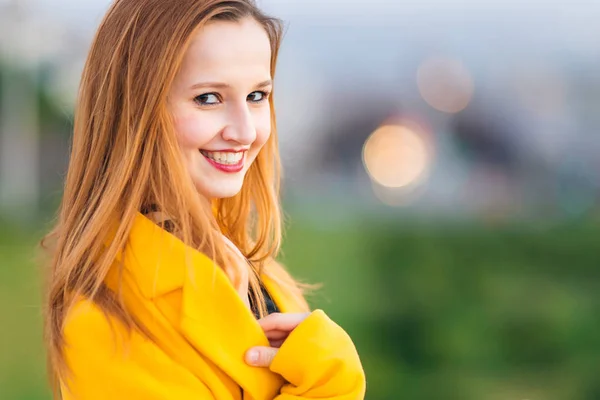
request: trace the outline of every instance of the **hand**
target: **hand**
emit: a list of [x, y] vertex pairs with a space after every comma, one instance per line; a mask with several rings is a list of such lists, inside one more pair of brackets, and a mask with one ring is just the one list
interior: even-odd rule
[[246, 352], [245, 360], [250, 366], [265, 367], [269, 367], [278, 350], [289, 335], [310, 313], [273, 313], [257, 321], [265, 333], [271, 347], [258, 346], [250, 349]]

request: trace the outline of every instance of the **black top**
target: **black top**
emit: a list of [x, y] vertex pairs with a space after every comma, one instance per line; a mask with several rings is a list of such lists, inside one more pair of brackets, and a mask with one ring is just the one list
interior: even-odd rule
[[[267, 310], [267, 314], [279, 313], [280, 311], [276, 304], [266, 289], [261, 282], [261, 288], [263, 296], [264, 296]], [[250, 286], [249, 291], [249, 300], [252, 311], [257, 319], [260, 319], [259, 311], [253, 301], [253, 297], [251, 296], [252, 292], [252, 288]]]
[[[276, 313], [280, 312], [280, 311], [276, 304], [262, 283], [261, 284], [261, 288], [263, 296], [265, 300], [268, 315], [269, 314]], [[249, 300], [252, 312], [258, 320], [260, 318], [259, 311], [253, 301], [252, 288], [249, 288]], [[174, 224], [169, 220], [164, 220], [159, 225], [169, 233], [173, 233], [174, 228]], [[159, 211], [158, 207], [154, 204], [142, 208], [141, 212], [145, 215], [150, 213]]]

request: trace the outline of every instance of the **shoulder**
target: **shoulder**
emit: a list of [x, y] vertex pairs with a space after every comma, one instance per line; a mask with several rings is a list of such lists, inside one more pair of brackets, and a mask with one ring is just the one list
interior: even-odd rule
[[[101, 387], [105, 381], [120, 382], [120, 390], [134, 384], [138, 378], [147, 379], [150, 370], [154, 370], [157, 365], [165, 365], [173, 369], [173, 364], [156, 345], [135, 329], [129, 329], [120, 319], [105, 312], [99, 305], [88, 299], [83, 299], [74, 304], [67, 315], [66, 324], [63, 331], [64, 337], [64, 355], [70, 378], [65, 383], [77, 392], [86, 393], [94, 388], [99, 394], [105, 390]], [[121, 382], [119, 376], [129, 376], [129, 382]]]
[[116, 400], [135, 399], [161, 400], [175, 398], [179, 399], [210, 398], [208, 390], [192, 373], [169, 357], [162, 349], [135, 329], [129, 329], [117, 318], [107, 314], [96, 304], [89, 300], [80, 300], [69, 311], [63, 334], [65, 338], [64, 353], [67, 370], [60, 380], [63, 399], [68, 400], [76, 399], [103, 400], [108, 398]]
[[72, 306], [67, 315], [63, 332], [65, 343], [65, 352], [67, 356], [71, 353], [80, 354], [86, 354], [106, 351], [108, 346], [113, 348], [118, 344], [123, 343], [125, 338], [129, 337], [132, 333], [121, 321], [105, 312], [95, 303], [88, 299], [80, 299]]
[[119, 325], [124, 328], [123, 324], [117, 323], [117, 320], [103, 311], [96, 303], [88, 299], [78, 299], [70, 309], [65, 319], [65, 325], [64, 332], [65, 336], [72, 336], [85, 331], [93, 331], [96, 333], [100, 333], [111, 330], [115, 326]]
[[65, 319], [65, 334], [69, 334], [84, 328], [103, 326], [108, 325], [108, 318], [98, 305], [88, 299], [78, 299], [71, 307]]

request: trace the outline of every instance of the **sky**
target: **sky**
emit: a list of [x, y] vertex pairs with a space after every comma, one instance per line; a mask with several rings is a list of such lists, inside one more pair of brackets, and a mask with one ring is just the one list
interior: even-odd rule
[[[385, 19], [434, 12], [446, 12], [486, 14], [500, 11], [525, 15], [530, 14], [534, 16], [538, 14], [567, 18], [573, 21], [582, 22], [581, 18], [592, 25], [600, 10], [600, 3], [596, 0], [579, 0], [575, 2], [567, 1], [529, 0], [525, 1], [517, 0], [411, 0], [405, 1], [387, 0], [257, 0], [265, 9], [283, 18], [295, 16], [328, 18], [335, 17], [347, 19]], [[98, 20], [111, 1], [107, 0], [17, 0], [33, 7], [40, 6], [43, 11], [52, 13], [64, 19], [83, 26]], [[10, 0], [0, 0], [5, 3]]]
[[[464, 36], [464, 40], [457, 45], [464, 47], [470, 45], [471, 36], [483, 35], [498, 36], [496, 32], [507, 37], [520, 37], [525, 41], [524, 45], [540, 47], [555, 46], [573, 49], [584, 54], [600, 53], [600, 26], [597, 22], [597, 17], [600, 13], [600, 0], [578, 0], [574, 2], [563, 0], [363, 0], [256, 0], [267, 12], [281, 18], [294, 29], [302, 25], [303, 36], [312, 32], [311, 24], [329, 28], [343, 27], [369, 35], [368, 30], [387, 27], [396, 34], [403, 33], [400, 40], [407, 40], [409, 35], [423, 35], [423, 30], [438, 36]], [[84, 35], [91, 38], [111, 0], [0, 0], [0, 4], [15, 1], [80, 31]], [[465, 32], [457, 35], [448, 30]], [[329, 36], [330, 30], [320, 32]], [[319, 41], [310, 40], [316, 47]]]
[[[484, 87], [482, 83], [504, 85], [508, 76], [534, 70], [530, 64], [546, 66], [551, 76], [595, 74], [600, 61], [600, 24], [596, 21], [600, 11], [600, 0], [273, 0], [257, 0], [267, 12], [283, 19], [288, 28], [282, 49], [278, 74], [281, 102], [286, 104], [279, 113], [282, 130], [289, 133], [282, 140], [282, 144], [294, 149], [294, 154], [301, 152], [296, 142], [310, 131], [317, 132], [323, 129], [318, 124], [329, 119], [329, 109], [322, 105], [328, 101], [328, 90], [336, 89], [341, 96], [360, 98], [377, 95], [385, 89], [394, 95], [401, 92], [403, 101], [418, 93], [413, 84], [415, 71], [425, 57], [439, 52], [461, 59], [470, 69], [478, 83], [477, 93], [492, 92], [496, 99], [502, 92], [494, 86]], [[82, 29], [79, 43], [89, 41], [111, 1], [107, 0], [16, 0], [27, 8], [71, 28]], [[540, 135], [562, 128], [553, 122], [550, 126], [539, 129]], [[76, 85], [79, 74], [69, 70], [67, 75]], [[14, 0], [0, 0], [0, 4]]]

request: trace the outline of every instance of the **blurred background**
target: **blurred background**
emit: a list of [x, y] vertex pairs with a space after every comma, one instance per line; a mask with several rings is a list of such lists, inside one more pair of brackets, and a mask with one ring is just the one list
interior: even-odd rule
[[[600, 170], [600, 5], [599, 1], [436, 0], [418, 1], [262, 0], [263, 8], [286, 21], [287, 29], [275, 84], [282, 155], [286, 173], [284, 199], [289, 225], [282, 259], [299, 279], [324, 285], [310, 300], [314, 306], [324, 309], [353, 336], [368, 376], [367, 399], [522, 400], [600, 400]], [[88, 47], [109, 0], [0, 0], [0, 399], [51, 399], [46, 383], [40, 309], [41, 269], [36, 263], [37, 243], [50, 225], [60, 198], [66, 168], [76, 90]]]

